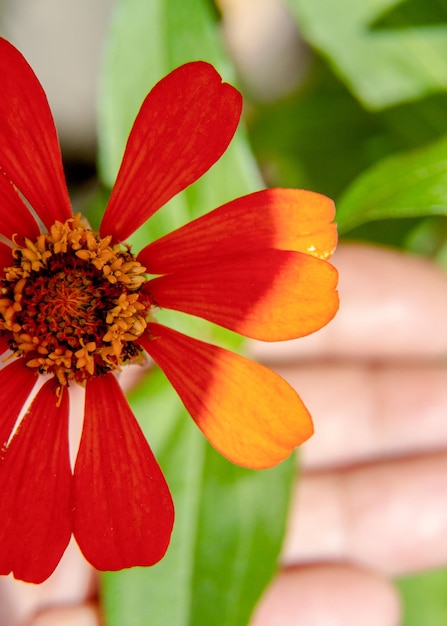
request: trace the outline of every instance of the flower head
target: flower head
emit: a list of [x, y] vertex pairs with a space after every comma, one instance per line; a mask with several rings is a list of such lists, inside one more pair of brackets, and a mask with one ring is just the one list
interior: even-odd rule
[[[40, 583], [53, 572], [73, 534], [86, 558], [100, 570], [155, 564], [167, 550], [174, 518], [173, 504], [165, 479], [128, 405], [115, 374], [128, 364], [142, 362], [146, 353], [161, 367], [206, 438], [224, 455], [235, 463], [254, 468], [273, 467], [313, 433], [310, 416], [296, 393], [280, 376], [240, 355], [187, 336], [156, 322], [156, 308], [172, 309], [203, 318], [246, 336], [269, 341], [293, 338], [311, 333], [326, 324], [337, 311], [336, 272], [327, 261], [337, 244], [332, 201], [316, 193], [273, 188], [234, 200], [151, 243], [136, 254], [124, 241], [171, 198], [205, 173], [226, 149], [236, 129], [241, 111], [241, 95], [204, 62], [187, 63], [159, 82], [146, 97], [131, 131], [119, 173], [97, 234], [71, 209], [55, 127], [43, 89], [22, 55], [8, 42], [0, 39], [0, 350], [3, 356], [0, 372], [0, 491], [2, 519], [0, 526], [0, 573]], [[85, 408], [81, 440], [73, 469], [70, 464], [68, 443], [69, 397], [74, 384], [85, 388]]]

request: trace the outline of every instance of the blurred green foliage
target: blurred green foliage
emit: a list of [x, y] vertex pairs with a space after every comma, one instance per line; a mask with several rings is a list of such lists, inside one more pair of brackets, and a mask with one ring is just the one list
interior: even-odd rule
[[301, 31], [309, 42], [328, 59], [335, 71], [364, 105], [372, 109], [380, 109], [442, 91], [447, 88], [447, 68], [445, 62], [447, 54], [447, 24], [445, 18], [445, 4], [439, 0], [421, 1], [409, 0], [338, 0], [289, 0], [290, 6], [296, 16]]
[[[299, 31], [312, 49], [312, 62], [301, 85], [294, 94], [276, 103], [247, 102], [245, 118], [250, 146], [267, 185], [309, 188], [335, 198], [341, 237], [378, 242], [433, 257], [447, 267], [447, 0], [288, 0]], [[133, 394], [132, 404], [172, 486], [178, 514], [172, 545], [166, 559], [155, 568], [105, 575], [103, 592], [108, 621], [113, 626], [132, 622], [132, 626], [167, 623], [177, 626], [245, 625], [258, 596], [274, 571], [287, 512], [288, 495], [293, 475], [293, 463], [284, 464], [271, 473], [253, 473], [233, 467], [213, 452], [193, 427], [160, 373], [155, 373]], [[226, 79], [234, 82], [235, 72], [221, 45], [216, 12], [207, 0], [120, 0], [107, 47], [100, 111], [100, 169], [104, 184], [111, 186], [132, 120], [147, 89], [178, 64], [198, 57], [213, 62]], [[198, 183], [177, 198], [133, 239], [136, 246], [235, 196], [254, 190], [261, 184], [243, 129], [222, 161]], [[447, 623], [447, 573], [441, 571], [410, 577], [399, 582], [405, 605], [405, 626], [442, 626]], [[267, 512], [266, 501], [275, 504]]]
[[404, 606], [404, 621], [403, 626], [445, 626], [447, 623], [447, 569], [441, 569], [407, 577], [399, 581], [398, 584], [402, 595]]
[[[432, 256], [444, 265], [447, 254], [446, 241], [439, 235], [447, 230], [447, 146], [442, 139], [447, 136], [447, 99], [446, 84], [439, 82], [431, 91], [420, 85], [409, 98], [403, 86], [392, 101], [385, 101], [377, 108], [366, 102], [356, 84], [338, 68], [338, 56], [320, 41], [316, 45], [314, 33], [331, 22], [331, 37], [337, 40], [337, 54], [344, 49], [347, 56], [355, 57], [358, 73], [368, 77], [374, 87], [380, 89], [380, 79], [369, 73], [369, 64], [373, 63], [389, 72], [391, 59], [353, 48], [350, 40], [345, 38], [343, 21], [349, 13], [351, 4], [348, 0], [337, 3], [336, 13], [316, 8], [325, 1], [291, 0], [290, 4], [297, 16], [298, 29], [315, 48], [310, 70], [299, 89], [293, 95], [272, 104], [253, 103], [249, 110], [248, 121], [250, 141], [268, 185], [310, 188], [333, 197], [338, 208], [337, 219], [342, 238], [357, 239], [398, 246], [413, 252]], [[445, 38], [447, 42], [447, 10], [443, 2], [426, 3], [421, 0], [401, 3], [382, 0], [373, 12], [371, 1], [364, 4], [371, 5], [368, 18], [374, 28], [385, 27], [390, 35], [403, 28], [422, 33], [428, 24], [445, 25]], [[416, 72], [415, 68], [393, 64], [393, 70], [403, 73], [409, 81]], [[447, 73], [447, 55], [437, 58], [437, 63]], [[422, 57], [428, 68], [434, 53], [431, 49], [430, 55]], [[364, 39], [370, 37], [369, 28], [362, 31]]]

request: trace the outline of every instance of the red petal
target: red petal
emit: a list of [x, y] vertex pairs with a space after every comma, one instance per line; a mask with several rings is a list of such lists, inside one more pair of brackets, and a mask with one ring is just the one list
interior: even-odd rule
[[0, 451], [10, 437], [18, 416], [33, 388], [37, 378], [35, 372], [25, 366], [23, 359], [17, 359], [9, 365], [0, 370], [0, 406], [2, 406], [0, 420]]
[[0, 241], [0, 278], [4, 276], [4, 268], [11, 266], [13, 261], [12, 254], [12, 248], [4, 243]]
[[111, 235], [117, 240], [124, 240], [171, 198], [203, 175], [220, 157], [226, 149], [235, 132], [241, 113], [242, 102], [240, 94], [231, 86], [222, 82], [221, 78], [211, 65], [200, 61], [186, 64], [176, 69], [154, 86], [144, 101], [133, 126], [114, 188], [100, 228], [101, 236]]
[[12, 239], [12, 235], [19, 234], [32, 239], [36, 238], [40, 231], [36, 221], [5, 174], [0, 171], [0, 233], [9, 239]]
[[162, 276], [146, 283], [144, 288], [161, 308], [172, 309], [198, 316], [252, 338], [268, 341], [284, 340], [303, 336], [318, 330], [332, 319], [338, 309], [338, 298], [336, 290], [337, 272], [329, 263], [301, 253], [267, 249], [233, 259], [225, 258], [201, 267]]
[[129, 406], [114, 376], [109, 375], [87, 381], [85, 421], [74, 473], [75, 491], [74, 535], [85, 557], [99, 570], [116, 570], [128, 567], [152, 565], [162, 558], [168, 546], [172, 529], [174, 516], [173, 504], [165, 479]]
[[6, 574], [12, 571], [16, 578], [29, 582], [40, 583], [49, 577], [57, 565], [69, 541], [71, 533], [71, 474], [68, 447], [68, 392], [64, 391], [59, 405], [54, 390], [54, 381], [50, 380], [43, 386], [11, 441], [0, 468], [0, 490], [2, 506], [2, 523], [0, 527], [0, 573]]
[[232, 258], [254, 251], [270, 248], [299, 251], [321, 258], [329, 258], [334, 251], [337, 241], [336, 226], [333, 222], [335, 209], [332, 201], [325, 196], [308, 191], [289, 189], [267, 189], [236, 199], [193, 221], [150, 244], [138, 254], [138, 259], [153, 275], [174, 272], [180, 268], [205, 264], [218, 258], [227, 256]]
[[6, 335], [0, 335], [0, 355], [1, 355], [8, 350], [9, 346], [8, 341], [9, 337], [9, 333]]
[[51, 112], [43, 89], [33, 71], [19, 51], [4, 39], [0, 39], [0, 117], [1, 121], [0, 130], [0, 168], [21, 192], [48, 228], [58, 219], [63, 221], [71, 216], [71, 208], [65, 181], [59, 144]]
[[239, 355], [223, 349], [191, 338], [158, 324], [149, 324], [150, 335], [141, 336], [140, 342], [165, 373], [195, 421], [213, 446], [234, 463], [256, 469], [274, 466], [289, 455], [295, 447], [310, 437], [313, 431], [311, 418], [296, 392], [279, 376], [270, 370]]

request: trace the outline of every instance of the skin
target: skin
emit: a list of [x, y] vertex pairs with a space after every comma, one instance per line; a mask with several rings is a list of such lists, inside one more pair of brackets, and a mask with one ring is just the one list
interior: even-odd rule
[[[431, 262], [385, 249], [362, 245], [341, 245], [333, 260], [340, 270], [341, 309], [335, 320], [326, 328], [310, 337], [285, 344], [250, 344], [251, 353], [285, 377], [298, 390], [314, 416], [316, 435], [302, 447], [300, 458], [301, 475], [295, 491], [280, 571], [261, 601], [253, 617], [252, 626], [377, 626], [398, 626], [401, 618], [400, 602], [392, 582], [394, 576], [447, 564], [447, 499], [447, 430], [444, 423], [447, 404], [447, 324], [447, 276]], [[94, 602], [95, 576], [74, 548], [67, 553], [54, 576], [39, 588], [6, 579], [0, 582], [0, 607], [8, 597], [9, 607], [8, 624], [32, 626], [99, 626], [99, 614]]]

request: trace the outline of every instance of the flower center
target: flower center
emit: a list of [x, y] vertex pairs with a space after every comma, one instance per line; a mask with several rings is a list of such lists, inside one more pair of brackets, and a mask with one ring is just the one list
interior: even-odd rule
[[41, 234], [35, 242], [26, 239], [19, 244], [15, 238], [12, 252], [13, 264], [5, 269], [0, 292], [0, 332], [7, 336], [9, 346], [15, 355], [25, 358], [27, 367], [35, 368], [40, 374], [53, 374], [62, 386], [73, 380], [80, 383], [91, 377], [103, 375], [141, 356], [142, 348], [134, 342], [144, 332], [151, 304], [147, 299], [143, 301], [140, 289], [145, 280], [145, 269], [132, 255], [129, 248], [121, 245], [110, 245], [111, 237], [101, 238], [89, 229], [79, 215], [62, 223], [57, 221], [47, 233]]

